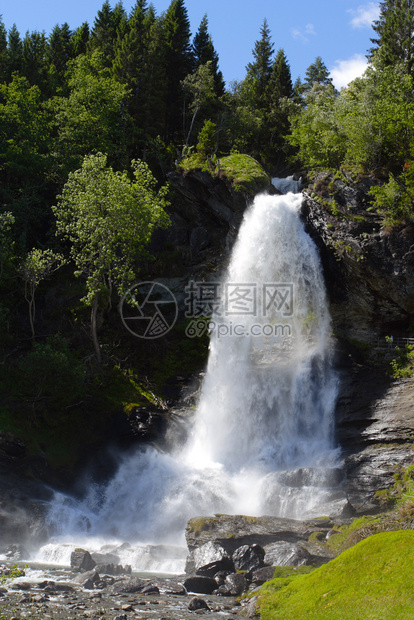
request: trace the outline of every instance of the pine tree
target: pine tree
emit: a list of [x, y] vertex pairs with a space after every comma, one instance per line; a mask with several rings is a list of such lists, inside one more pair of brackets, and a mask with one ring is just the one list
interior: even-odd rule
[[220, 97], [224, 95], [225, 85], [223, 78], [222, 73], [218, 68], [219, 59], [211, 38], [208, 32], [208, 23], [207, 14], [205, 14], [201, 22], [199, 28], [193, 40], [193, 51], [195, 63], [195, 67], [197, 68], [201, 65], [205, 65], [209, 60], [212, 64], [212, 68], [215, 86], [216, 97]]
[[308, 68], [305, 74], [304, 89], [306, 92], [311, 90], [314, 84], [319, 84], [327, 86], [330, 85], [332, 86], [332, 78], [329, 77], [329, 71], [319, 55], [312, 64]]
[[[174, 140], [178, 139], [178, 132], [182, 127], [182, 113], [184, 100], [181, 83], [188, 74], [192, 72], [194, 63], [190, 40], [191, 35], [188, 14], [184, 4], [184, 0], [173, 0], [165, 14], [164, 21], [164, 28], [166, 48], [165, 64], [167, 77], [166, 92], [166, 106], [167, 110], [166, 129], [168, 139]], [[183, 132], [180, 139], [184, 140]]]
[[11, 77], [14, 72], [20, 72], [22, 68], [23, 44], [19, 33], [15, 24], [14, 23], [11, 29], [10, 29], [8, 38], [7, 55], [7, 80], [10, 81]]
[[272, 59], [274, 48], [270, 38], [270, 31], [265, 18], [260, 31], [261, 37], [255, 44], [253, 51], [254, 62], [248, 64], [246, 68], [247, 72], [247, 78], [252, 80], [255, 94], [255, 103], [257, 107], [263, 109], [267, 107], [267, 103], [266, 96], [272, 71]]
[[379, 19], [374, 22], [373, 28], [378, 37], [370, 40], [376, 46], [369, 50], [369, 58], [372, 59], [373, 55], [377, 54], [385, 66], [393, 66], [397, 63], [402, 62], [405, 66], [408, 74], [414, 75], [414, 0], [385, 0], [380, 3], [380, 14]]

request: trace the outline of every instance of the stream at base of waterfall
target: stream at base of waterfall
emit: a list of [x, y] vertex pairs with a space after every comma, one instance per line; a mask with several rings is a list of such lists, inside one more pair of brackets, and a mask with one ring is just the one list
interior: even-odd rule
[[320, 260], [315, 245], [305, 231], [299, 215], [302, 198], [300, 193], [289, 192], [280, 196], [259, 194], [245, 214], [224, 281], [219, 284], [221, 299], [212, 316], [209, 359], [199, 402], [187, 443], [166, 454], [148, 446], [120, 456], [118, 471], [106, 485], [91, 484], [86, 495], [81, 501], [56, 492], [48, 517], [55, 535], [30, 558], [45, 563], [68, 565], [74, 547], [118, 555], [121, 563], [140, 571], [183, 572], [186, 554], [184, 530], [189, 517], [216, 514], [274, 515], [299, 519], [326, 514], [327, 507], [335, 492], [331, 474], [340, 466], [340, 453], [333, 442], [333, 417], [339, 381], [332, 367], [331, 325]]

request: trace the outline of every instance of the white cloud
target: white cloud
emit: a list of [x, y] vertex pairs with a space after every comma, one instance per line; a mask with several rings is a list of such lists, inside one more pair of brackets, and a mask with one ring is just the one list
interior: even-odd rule
[[348, 85], [353, 80], [358, 77], [362, 76], [366, 69], [368, 64], [368, 62], [365, 56], [361, 54], [357, 54], [346, 60], [337, 60], [333, 69], [331, 70], [330, 75], [333, 81], [334, 85], [338, 90]]
[[302, 41], [302, 43], [308, 43], [309, 39], [307, 35], [316, 35], [316, 32], [313, 24], [311, 23], [306, 24], [306, 25], [304, 29], [294, 28], [296, 29], [291, 29], [291, 33], [294, 39], [297, 39]]
[[378, 19], [380, 12], [379, 4], [374, 2], [370, 2], [367, 4], [358, 6], [356, 10], [350, 9], [347, 11], [353, 15], [351, 22], [352, 27], [358, 29], [367, 28], [371, 27], [373, 21]]

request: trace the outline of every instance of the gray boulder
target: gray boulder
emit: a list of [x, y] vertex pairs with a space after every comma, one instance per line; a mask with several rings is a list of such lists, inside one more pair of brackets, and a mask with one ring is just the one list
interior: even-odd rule
[[71, 569], [77, 572], [84, 572], [92, 570], [96, 565], [96, 563], [89, 552], [81, 548], [76, 548], [71, 554]]
[[189, 559], [187, 566], [192, 564], [193, 572], [201, 576], [213, 577], [218, 571], [233, 571], [234, 569], [232, 559], [225, 549], [220, 544], [210, 541], [194, 550]]
[[254, 571], [264, 566], [265, 551], [261, 546], [257, 544], [251, 545], [244, 545], [240, 547], [233, 553], [232, 558], [234, 565], [236, 571], [242, 570], [250, 572]]

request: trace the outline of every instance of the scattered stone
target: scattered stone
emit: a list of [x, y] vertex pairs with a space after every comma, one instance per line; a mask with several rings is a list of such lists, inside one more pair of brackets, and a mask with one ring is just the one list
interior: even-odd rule
[[132, 611], [134, 610], [132, 605], [130, 604], [124, 604], [126, 605], [122, 605], [121, 609], [123, 610], [121, 611]]
[[249, 581], [246, 575], [241, 573], [233, 573], [227, 576], [224, 585], [220, 587], [223, 588], [223, 595], [225, 588], [227, 591], [226, 595], [234, 596], [238, 596], [248, 589]]
[[74, 578], [73, 581], [74, 583], [78, 584], [87, 589], [93, 589], [94, 584], [100, 582], [100, 577], [98, 572], [94, 569], [87, 572], [84, 572]]
[[275, 566], [265, 566], [253, 572], [252, 577], [251, 583], [257, 586], [261, 585], [267, 581], [272, 580], [275, 570]]
[[160, 590], [159, 590], [158, 586], [157, 586], [153, 584], [150, 584], [146, 586], [141, 590], [142, 594], [151, 595], [160, 594]]
[[76, 548], [71, 554], [71, 568], [76, 572], [84, 572], [92, 570], [96, 565], [96, 563], [89, 552], [85, 550], [80, 548]]
[[210, 610], [210, 609], [205, 600], [199, 597], [196, 597], [192, 598], [188, 605], [188, 609], [191, 611], [202, 610]]
[[217, 587], [216, 581], [212, 577], [197, 576], [193, 576], [188, 578], [184, 581], [184, 587], [186, 588], [187, 592], [191, 592], [205, 594], [211, 594]]
[[30, 590], [32, 586], [30, 583], [26, 582], [16, 582], [18, 583], [14, 583], [11, 585], [12, 589], [17, 590]]

